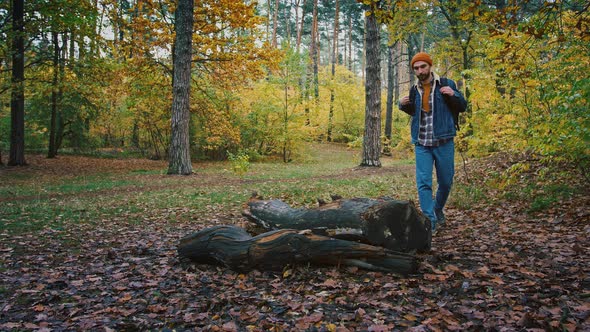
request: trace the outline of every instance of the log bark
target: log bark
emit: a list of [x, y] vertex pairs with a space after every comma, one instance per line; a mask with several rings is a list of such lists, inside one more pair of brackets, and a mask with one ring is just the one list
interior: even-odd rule
[[329, 265], [342, 265], [355, 266], [370, 270], [403, 274], [414, 273], [418, 266], [417, 261], [413, 255], [399, 253], [380, 247], [317, 235], [310, 232], [299, 232], [295, 230], [278, 230], [265, 233], [252, 237], [244, 229], [233, 226], [215, 226], [182, 238], [178, 247], [178, 252], [181, 258], [185, 258], [197, 263], [221, 265], [236, 271], [245, 272], [255, 269], [263, 271], [281, 271], [285, 266], [306, 263], [310, 263], [322, 266]]
[[243, 215], [266, 231], [281, 229], [311, 230], [315, 234], [341, 239], [356, 241], [376, 246], [381, 246], [390, 250], [406, 252], [417, 251], [428, 251], [431, 246], [431, 233], [429, 220], [419, 212], [411, 201], [401, 201], [386, 197], [375, 199], [365, 198], [339, 199], [312, 209], [294, 208], [279, 200], [261, 200], [255, 197], [248, 202]]

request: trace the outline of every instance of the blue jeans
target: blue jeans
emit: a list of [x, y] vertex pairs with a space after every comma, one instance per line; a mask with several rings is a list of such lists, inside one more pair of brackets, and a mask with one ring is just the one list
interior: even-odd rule
[[[427, 147], [415, 144], [416, 169], [416, 180], [420, 206], [423, 213], [430, 219], [434, 231], [437, 220], [435, 210], [442, 210], [446, 203], [451, 190], [454, 174], [454, 141], [451, 140], [437, 147]], [[432, 182], [433, 166], [435, 166], [438, 186], [435, 198], [433, 196]]]

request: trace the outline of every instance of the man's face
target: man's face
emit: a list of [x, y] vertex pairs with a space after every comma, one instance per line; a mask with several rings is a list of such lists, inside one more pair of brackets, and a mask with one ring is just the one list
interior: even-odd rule
[[416, 61], [413, 65], [413, 69], [415, 74], [420, 81], [424, 81], [430, 78], [431, 72], [431, 67], [427, 62], [423, 61]]

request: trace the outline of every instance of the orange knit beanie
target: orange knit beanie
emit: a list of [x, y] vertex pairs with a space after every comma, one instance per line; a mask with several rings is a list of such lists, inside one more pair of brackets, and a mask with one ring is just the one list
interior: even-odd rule
[[431, 56], [428, 54], [424, 52], [419, 52], [412, 58], [411, 63], [412, 68], [414, 64], [414, 63], [418, 61], [422, 61], [427, 62], [431, 67], [433, 62]]

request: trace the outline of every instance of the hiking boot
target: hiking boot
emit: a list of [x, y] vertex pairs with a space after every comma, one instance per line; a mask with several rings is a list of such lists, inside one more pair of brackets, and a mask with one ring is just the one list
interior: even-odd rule
[[442, 210], [435, 210], [435, 214], [437, 219], [437, 223], [444, 224], [445, 224], [446, 220], [446, 218]]

